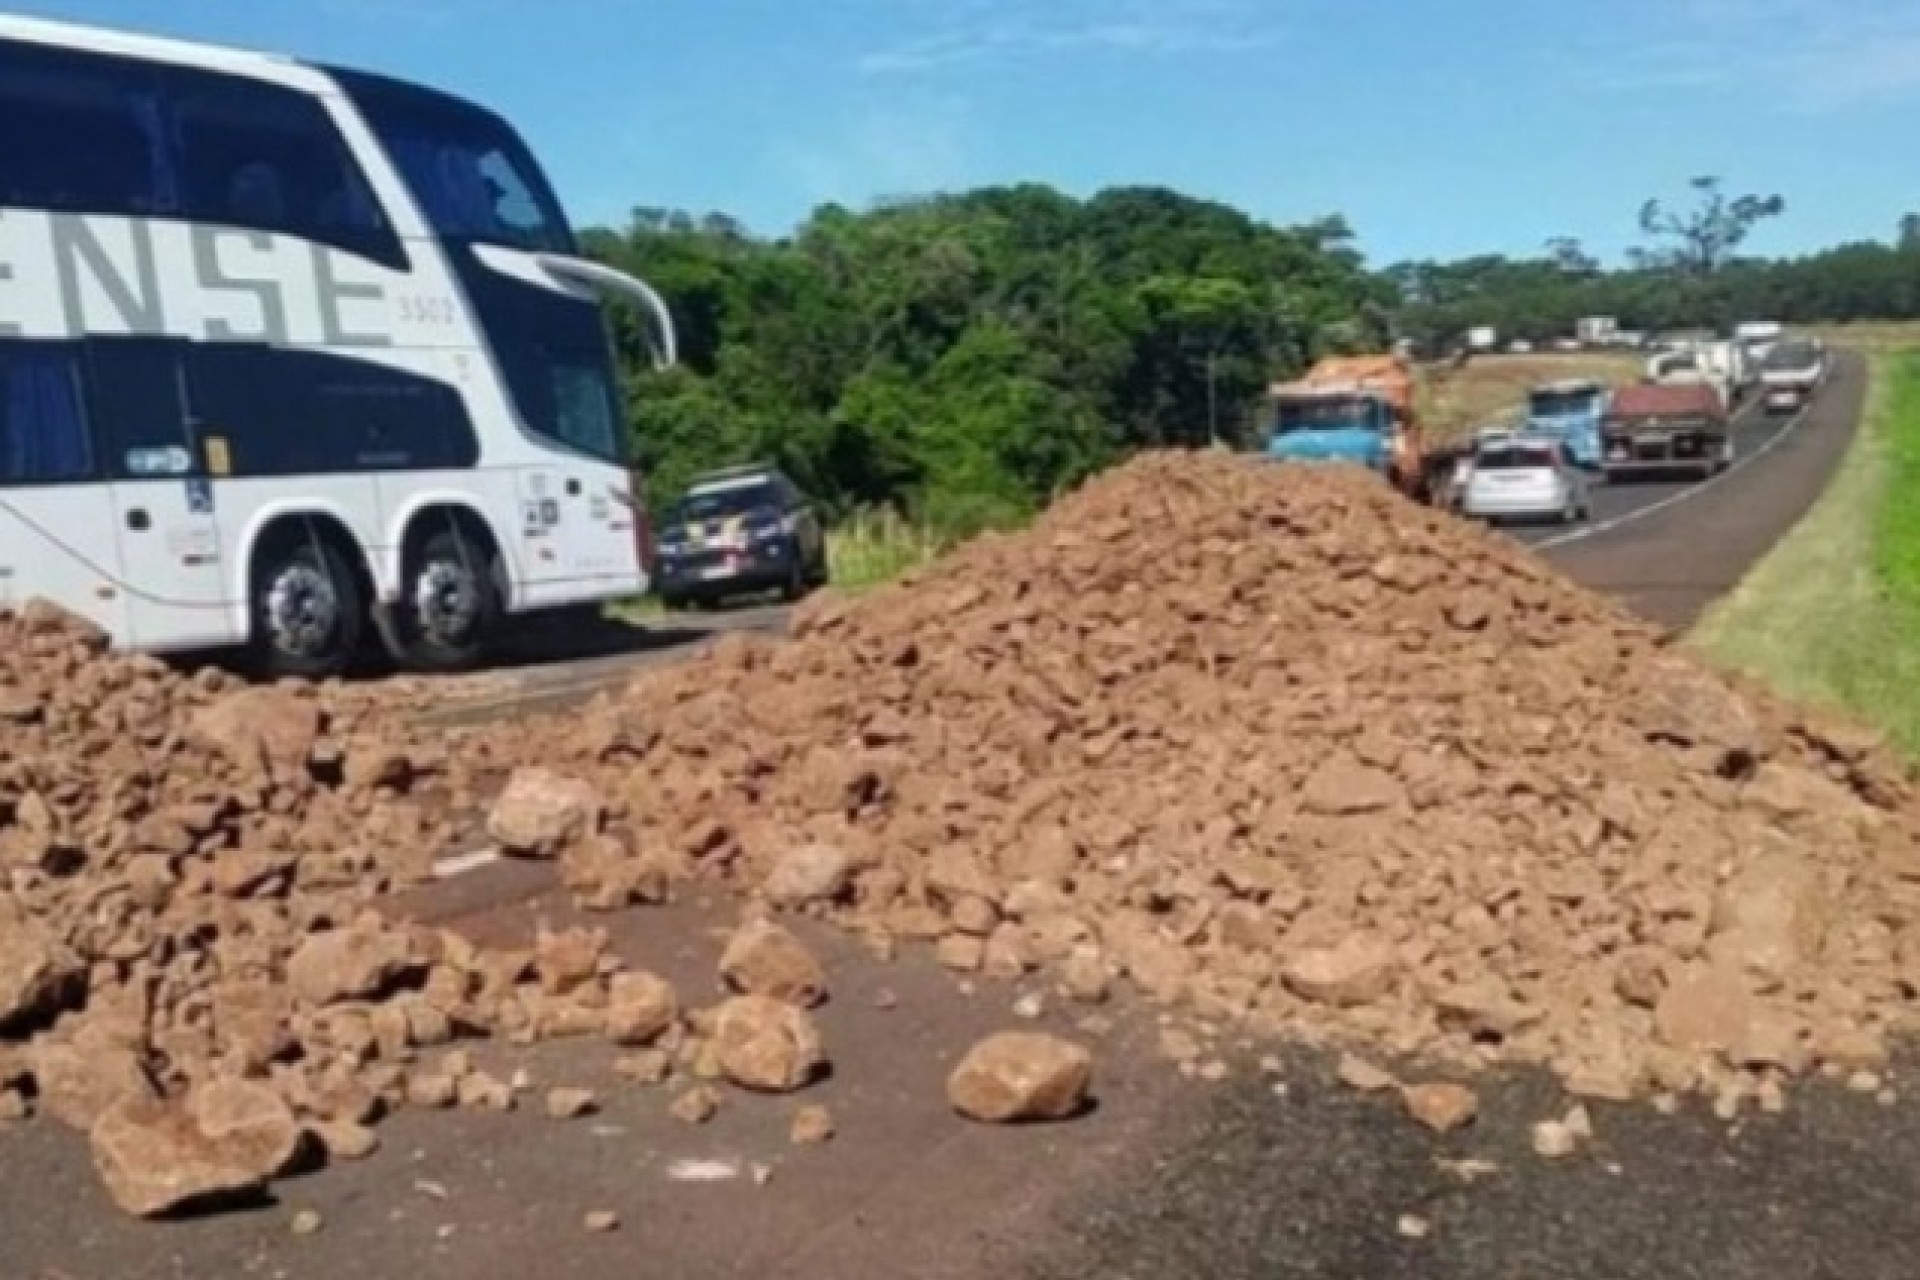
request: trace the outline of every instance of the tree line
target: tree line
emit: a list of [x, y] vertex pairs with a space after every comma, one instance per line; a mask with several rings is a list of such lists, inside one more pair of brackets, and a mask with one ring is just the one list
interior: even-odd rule
[[1920, 218], [1907, 219], [1895, 244], [1851, 244], [1801, 258], [1766, 261], [1737, 256], [1748, 232], [1784, 209], [1777, 197], [1727, 197], [1714, 179], [1699, 180], [1691, 209], [1649, 202], [1640, 215], [1649, 243], [1625, 268], [1605, 271], [1570, 240], [1553, 240], [1532, 258], [1483, 257], [1369, 269], [1343, 219], [1274, 227], [1225, 205], [1150, 186], [1111, 189], [1082, 200], [1035, 184], [887, 202], [862, 212], [826, 205], [785, 238], [758, 237], [727, 215], [637, 209], [626, 226], [585, 232], [587, 252], [651, 281], [671, 305], [682, 343], [679, 368], [653, 371], [636, 316], [616, 311], [615, 328], [635, 455], [657, 505], [675, 496], [698, 470], [748, 459], [776, 461], [834, 514], [885, 504], [956, 535], [1021, 519], [1088, 474], [1140, 448], [1251, 442], [1264, 387], [1324, 354], [1381, 349], [1399, 337], [1442, 351], [1474, 324], [1537, 340], [1568, 333], [1581, 315], [1615, 315], [1626, 328], [1669, 329], [1758, 317], [1791, 321], [1920, 317]]
[[1702, 177], [1692, 182], [1694, 205], [1678, 209], [1651, 199], [1640, 210], [1639, 226], [1649, 242], [1632, 250], [1624, 267], [1605, 271], [1573, 238], [1554, 238], [1532, 257], [1481, 256], [1448, 262], [1421, 261], [1396, 264], [1384, 270], [1396, 293], [1396, 330], [1423, 348], [1446, 349], [1471, 326], [1492, 325], [1505, 338], [1544, 340], [1571, 334], [1582, 316], [1611, 316], [1625, 329], [1658, 332], [1710, 327], [1723, 332], [1742, 320], [1765, 319], [1801, 323], [1920, 319], [1920, 214], [1902, 217], [1892, 240], [1849, 243], [1804, 255], [1766, 259], [1738, 252], [1756, 227], [1787, 212], [1779, 195], [1727, 195], [1718, 178]]
[[1112, 189], [1083, 200], [1030, 184], [888, 203], [863, 213], [825, 206], [788, 238], [759, 239], [729, 217], [643, 208], [624, 229], [587, 232], [587, 251], [650, 281], [670, 303], [681, 339], [680, 368], [653, 372], [634, 317], [615, 318], [634, 444], [656, 503], [677, 492], [698, 469], [749, 458], [777, 461], [834, 513], [884, 503], [957, 534], [1021, 519], [1094, 470], [1143, 447], [1242, 441], [1266, 383], [1328, 351], [1377, 348], [1391, 339], [1392, 284], [1366, 268], [1348, 227], [1336, 218], [1297, 227], [1267, 226], [1228, 206], [1154, 188]]

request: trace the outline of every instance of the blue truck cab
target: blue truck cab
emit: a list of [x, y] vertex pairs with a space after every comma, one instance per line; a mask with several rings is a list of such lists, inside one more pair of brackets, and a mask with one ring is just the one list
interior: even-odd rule
[[1266, 449], [1267, 457], [1282, 461], [1349, 462], [1383, 473], [1390, 471], [1397, 425], [1390, 403], [1382, 396], [1362, 390], [1303, 389], [1280, 392], [1273, 397]]
[[1528, 393], [1525, 426], [1530, 433], [1556, 436], [1565, 443], [1576, 465], [1595, 471], [1602, 467], [1601, 429], [1611, 397], [1605, 384], [1593, 379], [1570, 379], [1538, 384]]

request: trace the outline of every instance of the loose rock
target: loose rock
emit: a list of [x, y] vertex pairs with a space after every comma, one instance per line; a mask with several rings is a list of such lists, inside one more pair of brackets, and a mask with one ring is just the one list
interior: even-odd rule
[[811, 1018], [801, 1009], [782, 1000], [760, 995], [743, 995], [726, 1000], [715, 1013], [713, 1042], [721, 1069], [730, 1082], [755, 1091], [786, 1093], [805, 1087], [827, 1063], [823, 1043]]
[[947, 1086], [948, 1100], [955, 1110], [971, 1119], [993, 1123], [1066, 1119], [1083, 1106], [1092, 1076], [1092, 1055], [1082, 1047], [1048, 1034], [1027, 1032], [1003, 1032], [976, 1043], [950, 1075]]
[[735, 932], [724, 951], [720, 966], [722, 977], [731, 988], [743, 994], [766, 996], [802, 1007], [812, 1007], [824, 1000], [828, 988], [824, 970], [797, 937], [781, 926], [767, 921], [748, 921]]
[[1343, 1054], [1337, 1065], [1336, 1075], [1340, 1083], [1358, 1092], [1371, 1093], [1388, 1091], [1399, 1087], [1399, 1081], [1389, 1072], [1358, 1056], [1349, 1053]]
[[1470, 1123], [1477, 1115], [1477, 1096], [1469, 1089], [1453, 1083], [1426, 1083], [1407, 1087], [1402, 1091], [1408, 1113], [1418, 1122], [1437, 1133], [1449, 1133]]
[[762, 886], [763, 895], [776, 907], [792, 908], [839, 898], [851, 884], [852, 862], [843, 851], [826, 845], [814, 844], [791, 850], [776, 863]]
[[795, 1145], [818, 1145], [830, 1140], [836, 1131], [832, 1114], [824, 1107], [815, 1105], [803, 1106], [795, 1112], [790, 1127], [790, 1140]]
[[595, 831], [604, 807], [597, 789], [585, 781], [542, 767], [517, 768], [490, 810], [487, 821], [488, 834], [509, 854], [537, 858], [555, 858], [565, 847]]
[[687, 1124], [700, 1125], [710, 1121], [717, 1113], [721, 1104], [721, 1095], [709, 1085], [698, 1085], [681, 1094], [671, 1105], [669, 1109], [673, 1117]]
[[546, 1111], [549, 1117], [556, 1120], [570, 1120], [590, 1114], [597, 1110], [597, 1101], [592, 1091], [587, 1089], [564, 1087], [549, 1090], [546, 1100]]

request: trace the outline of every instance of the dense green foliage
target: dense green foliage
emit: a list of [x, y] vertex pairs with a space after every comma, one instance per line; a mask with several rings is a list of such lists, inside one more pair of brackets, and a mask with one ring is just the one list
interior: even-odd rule
[[1340, 221], [1277, 229], [1224, 206], [1157, 189], [1113, 189], [1081, 201], [1036, 185], [890, 204], [862, 214], [826, 206], [787, 240], [758, 239], [728, 218], [642, 209], [625, 230], [587, 233], [589, 251], [654, 283], [671, 305], [681, 337], [681, 367], [663, 374], [648, 370], [633, 317], [618, 318], [637, 453], [657, 501], [677, 490], [695, 469], [745, 458], [775, 459], [838, 514], [875, 504], [897, 507], [947, 533], [1017, 520], [1089, 472], [1139, 447], [1243, 439], [1266, 382], [1329, 350], [1376, 348], [1386, 340], [1391, 284], [1367, 271]]

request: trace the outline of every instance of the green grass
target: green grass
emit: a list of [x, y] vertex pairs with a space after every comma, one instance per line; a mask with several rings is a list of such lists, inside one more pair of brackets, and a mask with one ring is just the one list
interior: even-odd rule
[[1872, 354], [1871, 388], [1864, 422], [1829, 489], [1794, 530], [1698, 625], [1689, 642], [1712, 660], [1756, 676], [1790, 697], [1843, 710], [1879, 727], [1911, 753], [1920, 754], [1920, 505], [1912, 500], [1920, 481], [1920, 351]]
[[931, 563], [946, 549], [948, 543], [925, 524], [910, 521], [889, 510], [857, 513], [829, 530], [827, 538], [829, 563], [834, 588], [858, 592], [895, 580], [903, 574]]

